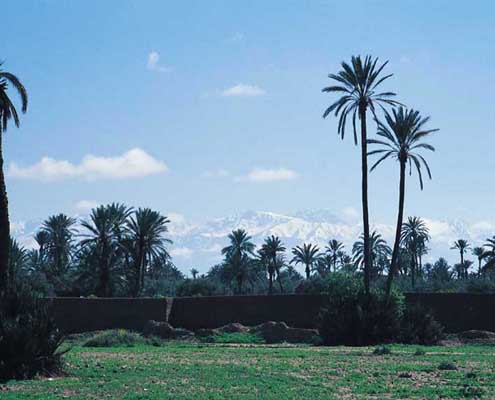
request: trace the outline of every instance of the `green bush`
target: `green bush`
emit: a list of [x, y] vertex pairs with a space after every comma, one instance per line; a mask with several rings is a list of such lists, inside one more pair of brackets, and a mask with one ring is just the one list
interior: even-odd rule
[[47, 302], [40, 299], [27, 288], [18, 286], [13, 292], [8, 294], [2, 299], [0, 306], [0, 381], [12, 379], [28, 379], [38, 375], [44, 375], [53, 376], [62, 372], [62, 353], [59, 349], [63, 341], [63, 336], [56, 327]]
[[83, 347], [132, 347], [136, 345], [143, 344], [148, 344], [147, 340], [137, 333], [128, 331], [123, 329], [116, 330], [109, 330], [98, 333], [86, 341], [83, 345]]
[[401, 330], [400, 341], [404, 343], [412, 344], [431, 345], [436, 344], [444, 337], [443, 327], [437, 322], [429, 311], [420, 305], [411, 305], [406, 307], [402, 321]]
[[438, 365], [438, 369], [441, 370], [457, 370], [457, 366], [454, 363], [450, 362], [443, 361]]
[[378, 346], [374, 349], [373, 354], [374, 355], [390, 355], [392, 352], [390, 348], [386, 346]]
[[399, 338], [401, 322], [404, 308], [404, 297], [398, 292], [392, 292], [388, 307], [384, 306], [385, 297], [383, 291], [374, 288], [367, 296], [361, 279], [346, 275], [332, 274], [326, 281], [323, 293], [327, 298], [326, 305], [321, 311], [319, 317], [319, 329], [325, 345], [369, 345], [390, 342]]
[[210, 296], [215, 295], [216, 289], [207, 279], [201, 278], [196, 279], [187, 279], [177, 286], [176, 293], [177, 297], [196, 296]]

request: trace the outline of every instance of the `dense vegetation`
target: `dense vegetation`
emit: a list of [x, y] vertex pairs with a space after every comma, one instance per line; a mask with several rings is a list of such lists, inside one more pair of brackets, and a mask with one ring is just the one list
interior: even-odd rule
[[[332, 238], [324, 249], [308, 242], [289, 250], [277, 236], [270, 236], [257, 248], [245, 230], [234, 230], [229, 236], [229, 241], [222, 251], [224, 260], [203, 274], [192, 268], [189, 279], [175, 267], [168, 251], [170, 241], [166, 237], [169, 220], [157, 212], [147, 209], [135, 209], [119, 204], [111, 204], [93, 209], [88, 220], [78, 221], [62, 214], [48, 218], [35, 236], [39, 248], [27, 250], [12, 239], [10, 249], [9, 276], [13, 283], [28, 283], [36, 292], [51, 296], [186, 296], [261, 293], [286, 293], [314, 291], [320, 284], [336, 274], [354, 277], [364, 275], [364, 248], [363, 235], [348, 252], [342, 243]], [[443, 257], [433, 263], [424, 263], [423, 259], [428, 252], [429, 232], [423, 220], [417, 217], [410, 217], [402, 226], [396, 263], [397, 273], [395, 286], [406, 291], [495, 292], [495, 275], [493, 271], [495, 251], [494, 239], [489, 239], [484, 246], [472, 249], [467, 241], [460, 239], [452, 247], [459, 252], [460, 263], [449, 265]], [[381, 288], [390, 284], [389, 273], [394, 253], [378, 232], [373, 231], [370, 236], [371, 286]], [[468, 257], [469, 253], [476, 257], [476, 269]], [[295, 269], [302, 266], [303, 275]]]

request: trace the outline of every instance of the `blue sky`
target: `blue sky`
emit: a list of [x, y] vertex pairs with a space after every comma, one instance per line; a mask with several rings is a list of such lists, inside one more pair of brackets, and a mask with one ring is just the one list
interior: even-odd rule
[[[490, 1], [478, 1], [475, 7], [463, 2], [441, 1], [318, 1], [184, 2], [143, 1], [67, 2], [51, 0], [3, 1], [1, 57], [5, 68], [19, 76], [29, 91], [30, 104], [19, 131], [11, 127], [4, 137], [11, 213], [15, 221], [44, 217], [57, 212], [75, 213], [94, 203], [118, 201], [198, 218], [222, 216], [248, 209], [287, 212], [298, 209], [329, 208], [337, 212], [346, 208], [360, 209], [359, 151], [350, 140], [339, 140], [334, 119], [323, 120], [321, 114], [335, 97], [320, 92], [329, 82], [327, 74], [338, 70], [340, 62], [355, 54], [372, 54], [390, 62], [387, 70], [395, 74], [385, 87], [398, 93], [398, 99], [432, 117], [430, 126], [441, 130], [432, 141], [438, 152], [428, 155], [434, 178], [421, 193], [415, 175], [408, 180], [406, 213], [435, 218], [495, 219], [493, 177], [495, 138], [492, 88], [495, 80], [493, 44], [495, 6]], [[389, 161], [371, 175], [370, 201], [373, 221], [392, 222], [396, 214], [398, 165]]]

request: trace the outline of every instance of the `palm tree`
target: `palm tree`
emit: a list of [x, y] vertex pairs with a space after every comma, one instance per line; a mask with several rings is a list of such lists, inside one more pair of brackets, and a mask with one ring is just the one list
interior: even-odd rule
[[226, 272], [229, 279], [232, 278], [236, 280], [237, 284], [237, 291], [240, 295], [242, 291], [242, 286], [246, 279], [249, 279], [249, 271], [252, 266], [252, 261], [251, 257], [254, 253], [255, 245], [251, 242], [251, 238], [244, 229], [238, 229], [231, 232], [228, 237], [230, 244], [222, 249], [222, 253], [225, 257]]
[[153, 261], [156, 257], [161, 257], [165, 254], [168, 255], [165, 245], [173, 242], [163, 236], [168, 230], [167, 225], [170, 221], [167, 217], [163, 216], [159, 213], [148, 208], [138, 208], [126, 222], [125, 230], [126, 234], [123, 240], [124, 244], [132, 259], [133, 268], [133, 283], [132, 296], [137, 297], [143, 288], [147, 268]]
[[426, 244], [430, 239], [429, 230], [423, 220], [418, 217], [409, 217], [407, 221], [402, 226], [400, 239], [400, 243], [407, 249], [411, 256], [411, 272], [410, 270], [412, 286], [415, 287], [415, 280], [418, 269], [419, 262], [418, 260], [420, 251], [425, 248]]
[[467, 240], [462, 239], [456, 240], [451, 248], [452, 249], [458, 250], [460, 254], [460, 264], [463, 269], [459, 277], [463, 278], [461, 277], [467, 278], [467, 268], [465, 268], [464, 257], [465, 252], [470, 248], [470, 245]]
[[355, 145], [358, 144], [356, 124], [356, 116], [361, 122], [361, 157], [362, 179], [362, 202], [364, 238], [364, 279], [365, 289], [368, 294], [371, 274], [371, 263], [369, 241], [368, 180], [367, 149], [367, 127], [366, 120], [368, 108], [376, 120], [376, 107], [394, 106], [400, 103], [392, 99], [396, 93], [388, 92], [378, 92], [378, 86], [393, 75], [391, 74], [383, 76], [381, 74], [388, 61], [377, 67], [378, 57], [373, 60], [371, 56], [366, 56], [364, 60], [359, 56], [352, 56], [351, 65], [345, 62], [341, 63], [342, 69], [336, 74], [329, 74], [329, 78], [337, 82], [336, 85], [323, 88], [322, 92], [333, 93], [342, 93], [341, 97], [324, 111], [323, 118], [334, 112], [335, 117], [339, 116], [338, 131], [343, 140], [345, 133], [346, 121], [352, 119]]
[[276, 262], [280, 260], [278, 260], [279, 253], [282, 253], [286, 251], [286, 249], [283, 245], [279, 237], [273, 235], [266, 238], [261, 248], [261, 254], [267, 257], [267, 261], [269, 280], [269, 294], [273, 293], [273, 277], [276, 271], [279, 282], [280, 287], [281, 285], [280, 279], [278, 271], [276, 270], [280, 271], [280, 263]]
[[92, 210], [90, 216], [90, 220], [81, 222], [82, 227], [86, 228], [88, 232], [81, 235], [84, 239], [80, 243], [80, 247], [90, 247], [96, 252], [96, 256], [98, 260], [98, 273], [97, 286], [95, 291], [98, 296], [103, 297], [112, 297], [111, 272], [112, 268], [116, 263], [119, 249], [121, 248], [119, 244], [125, 221], [128, 215], [127, 208], [122, 209], [117, 203], [105, 206], [100, 206]]
[[9, 266], [9, 271], [8, 275], [9, 281], [9, 288], [14, 288], [16, 280], [18, 279], [21, 274], [26, 268], [26, 263], [28, 258], [28, 254], [27, 250], [14, 239], [10, 238], [10, 243]]
[[258, 260], [252, 258], [249, 253], [241, 253], [240, 257], [238, 257], [234, 254], [230, 256], [227, 254], [221, 269], [221, 278], [223, 282], [228, 283], [235, 282], [234, 294], [243, 294], [244, 283], [248, 282], [252, 285], [260, 280], [262, 270], [258, 267], [260, 267]]
[[193, 279], [197, 279], [197, 276], [199, 272], [197, 269], [193, 268], [190, 270], [191, 276], [192, 274]]
[[64, 214], [59, 214], [50, 217], [42, 223], [41, 231], [44, 233], [38, 233], [37, 236], [40, 241], [40, 251], [42, 245], [46, 247], [42, 250], [46, 253], [48, 273], [52, 279], [58, 279], [67, 271], [72, 253], [73, 249], [73, 242], [75, 219]]
[[488, 238], [486, 243], [483, 246], [487, 248], [484, 253], [483, 259], [486, 259], [487, 261], [483, 269], [486, 270], [492, 269], [495, 265], [495, 234], [492, 238]]
[[422, 117], [418, 111], [412, 110], [407, 110], [400, 106], [398, 109], [394, 109], [392, 113], [385, 111], [385, 117], [386, 125], [378, 120], [378, 128], [377, 135], [384, 139], [368, 139], [368, 144], [377, 144], [383, 147], [383, 148], [369, 152], [367, 155], [380, 154], [380, 157], [372, 167], [371, 172], [383, 161], [389, 157], [398, 161], [400, 166], [399, 185], [399, 205], [394, 243], [391, 264], [386, 284], [386, 298], [389, 298], [393, 278], [397, 271], [397, 267], [400, 243], [405, 197], [405, 190], [406, 170], [407, 164], [414, 165], [419, 177], [421, 191], [423, 188], [423, 182], [421, 168], [423, 164], [430, 179], [431, 175], [430, 169], [424, 157], [417, 152], [421, 149], [434, 151], [434, 147], [424, 142], [427, 137], [439, 129], [432, 129], [428, 130], [424, 129], [424, 125], [429, 121], [429, 117]]
[[290, 262], [296, 264], [301, 264], [305, 265], [306, 280], [310, 278], [311, 271], [314, 265], [319, 258], [319, 249], [316, 245], [310, 244], [303, 244], [303, 247], [297, 246], [291, 250], [294, 256]]
[[230, 244], [222, 249], [222, 255], [231, 257], [235, 256], [239, 257], [243, 254], [253, 255], [255, 247], [254, 243], [251, 242], [252, 237], [248, 235], [246, 231], [242, 229], [238, 229], [231, 232], [228, 237]]
[[482, 267], [482, 261], [485, 256], [485, 249], [482, 247], [476, 247], [472, 249], [472, 254], [477, 257], [478, 261], [478, 275], [481, 275]]
[[3, 135], [7, 130], [9, 121], [13, 120], [14, 124], [19, 127], [20, 121], [18, 112], [14, 104], [8, 94], [9, 84], [17, 92], [20, 97], [21, 103], [21, 113], [27, 112], [28, 100], [27, 91], [18, 78], [11, 73], [7, 72], [2, 69], [2, 63], [0, 63], [0, 298], [8, 288], [8, 277], [10, 244], [10, 225], [8, 207], [8, 202], [3, 165], [3, 149], [2, 145], [3, 139]]
[[319, 276], [323, 277], [327, 275], [327, 274], [331, 272], [334, 264], [334, 258], [330, 255], [327, 253], [320, 255], [316, 263], [315, 271], [316, 270]]
[[[382, 258], [387, 258], [391, 255], [391, 250], [386, 242], [378, 232], [373, 231], [370, 237], [371, 265], [371, 270], [375, 271], [377, 266], [377, 262]], [[353, 255], [353, 261], [357, 267], [364, 267], [365, 254], [364, 245], [364, 235], [361, 235], [358, 241], [356, 241], [353, 245], [352, 251]]]
[[334, 272], [336, 271], [337, 261], [338, 260], [340, 255], [344, 248], [344, 247], [343, 243], [335, 239], [331, 239], [326, 247], [326, 253], [330, 256], [332, 260], [333, 268]]

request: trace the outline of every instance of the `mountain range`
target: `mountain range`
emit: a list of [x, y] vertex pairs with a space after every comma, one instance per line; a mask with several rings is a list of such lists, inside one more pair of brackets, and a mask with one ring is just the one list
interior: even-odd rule
[[[279, 236], [288, 249], [303, 243], [314, 243], [323, 248], [328, 241], [334, 238], [343, 242], [348, 252], [350, 252], [354, 241], [358, 238], [361, 232], [360, 216], [355, 210], [349, 209], [336, 213], [326, 209], [297, 211], [289, 214], [281, 214], [263, 211], [247, 211], [222, 218], [212, 218], [202, 222], [191, 221], [179, 214], [170, 213], [169, 238], [174, 242], [170, 247], [170, 252], [177, 267], [186, 273], [193, 267], [204, 273], [213, 265], [222, 261], [221, 249], [228, 244], [228, 235], [232, 230], [241, 228], [247, 231], [257, 245], [261, 244], [264, 238], [270, 235]], [[486, 221], [468, 222], [458, 219], [448, 219], [438, 220], [424, 218], [432, 237], [429, 245], [430, 251], [424, 261], [432, 261], [442, 256], [452, 263], [458, 262], [458, 254], [450, 248], [455, 240], [462, 238], [466, 239], [475, 246], [482, 245], [487, 238], [495, 235], [495, 223]], [[25, 247], [32, 248], [36, 245], [33, 239], [33, 235], [41, 224], [41, 220], [32, 220], [25, 222], [13, 222], [12, 227], [13, 234]], [[394, 232], [394, 225], [380, 223], [373, 226], [392, 246]]]

